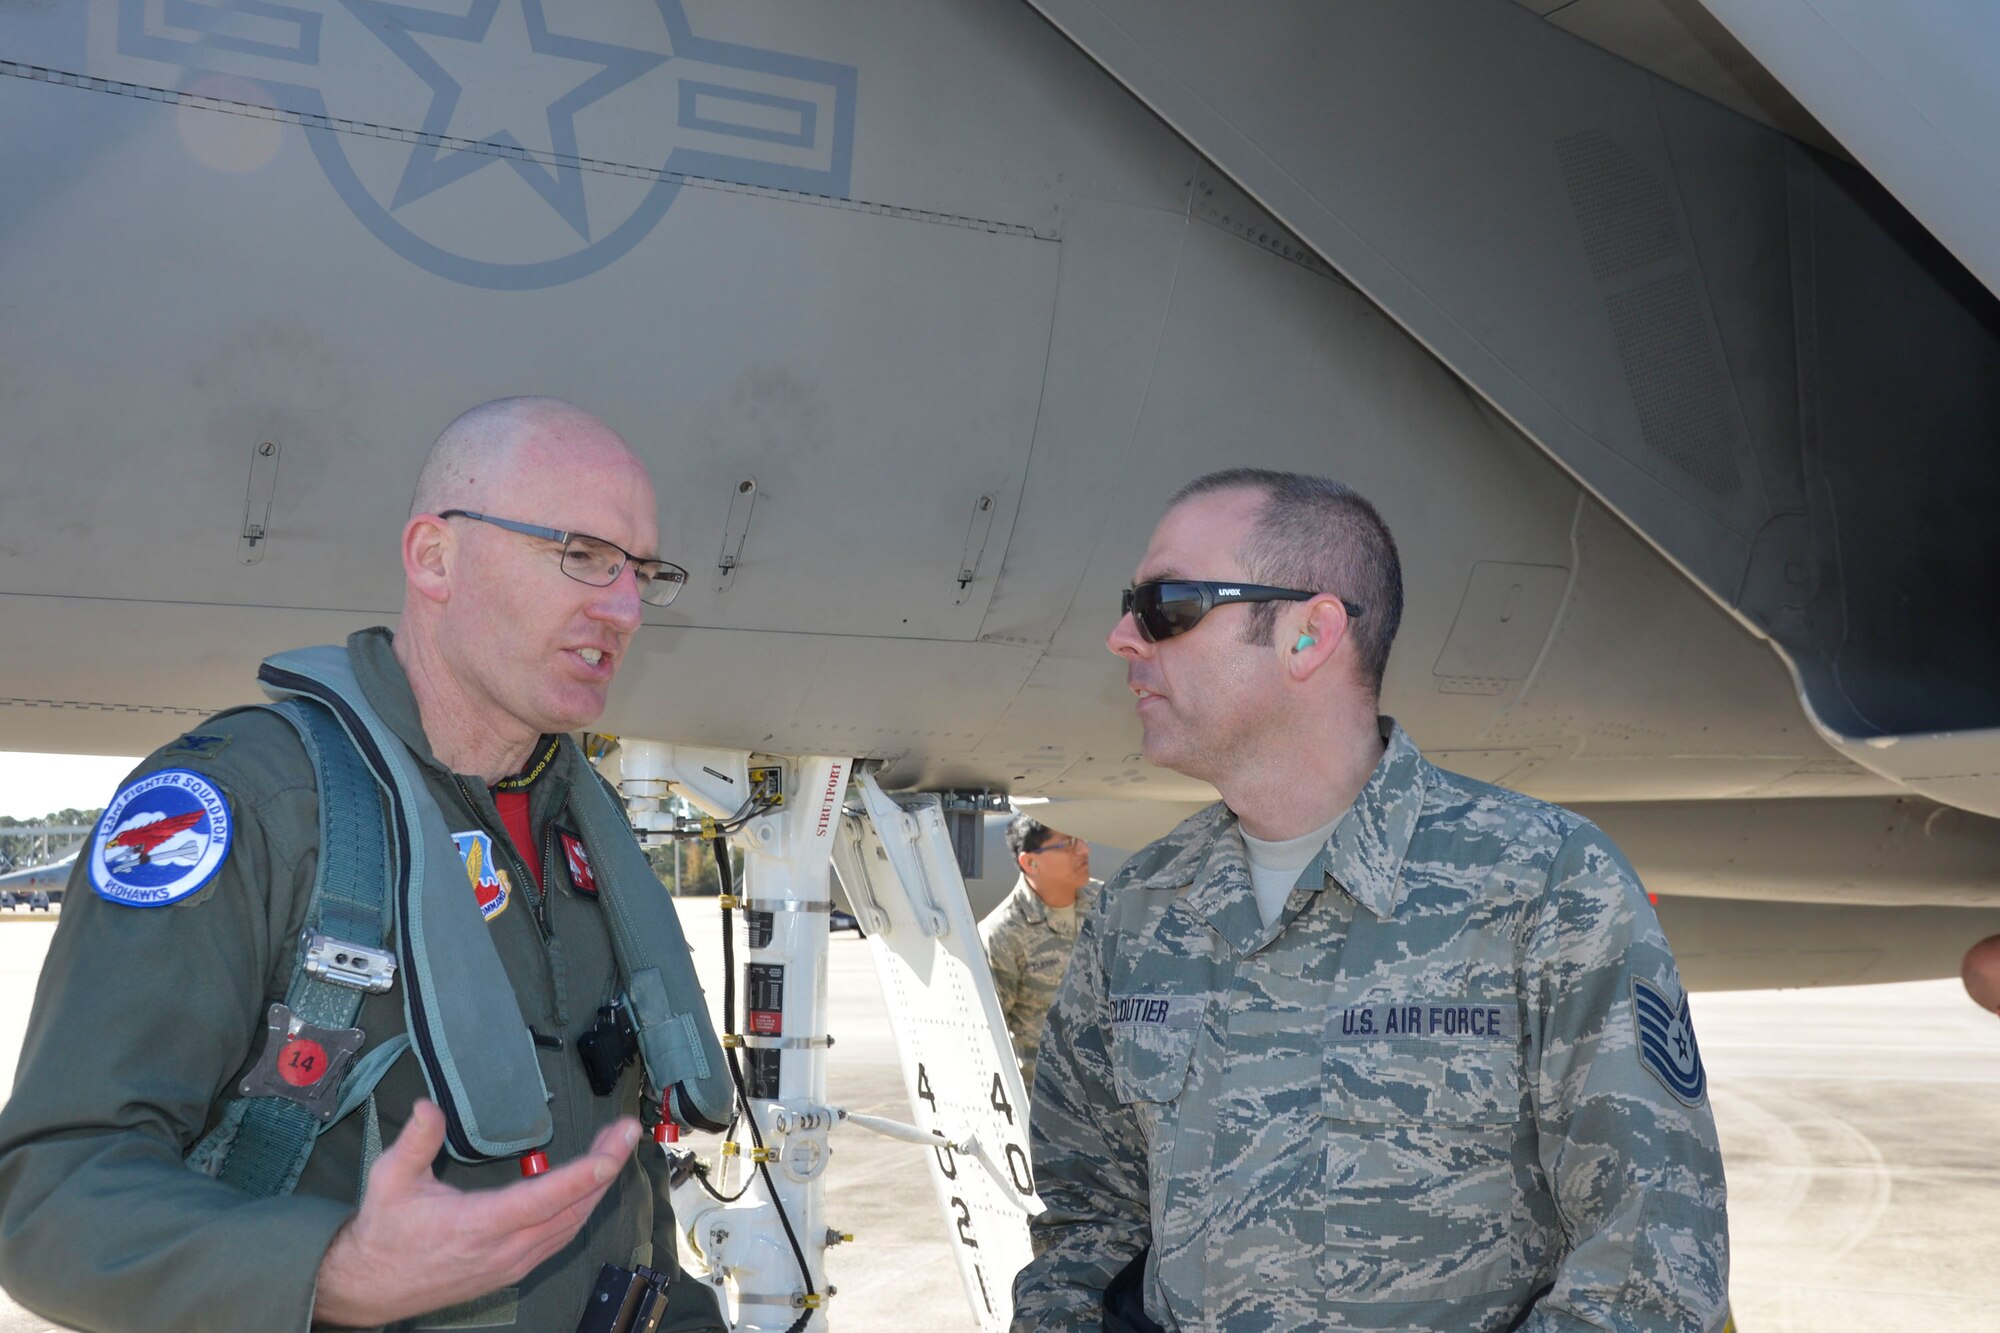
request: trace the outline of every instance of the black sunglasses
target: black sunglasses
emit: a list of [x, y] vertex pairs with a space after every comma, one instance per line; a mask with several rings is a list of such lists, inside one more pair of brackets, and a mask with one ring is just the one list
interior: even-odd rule
[[[1305, 601], [1320, 593], [1262, 585], [1174, 579], [1149, 581], [1123, 590], [1122, 614], [1132, 614], [1142, 637], [1153, 643], [1191, 631], [1209, 611], [1228, 604], [1279, 601]], [[1364, 608], [1343, 598], [1339, 601], [1350, 618], [1362, 616]]]

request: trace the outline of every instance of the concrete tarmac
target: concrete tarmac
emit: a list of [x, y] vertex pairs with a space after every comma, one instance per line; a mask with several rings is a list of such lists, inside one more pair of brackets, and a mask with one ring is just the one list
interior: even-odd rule
[[[1697, 994], [1694, 1009], [1730, 1179], [1734, 1306], [1741, 1333], [1811, 1333], [1851, 1329], [1882, 1333], [1969, 1333], [2000, 1328], [2000, 1020], [1975, 1008], [1953, 980], [1870, 988]], [[974, 1329], [926, 1173], [927, 1152], [845, 1127], [836, 1133], [828, 1181], [828, 1224], [856, 1234], [857, 1242], [828, 1252], [833, 1329], [965, 1333]], [[829, 972], [830, 1100], [851, 1110], [910, 1118], [868, 943], [843, 933], [832, 940]], [[27, 1010], [52, 926], [0, 916], [0, 1086], [10, 1087]], [[720, 998], [720, 944], [713, 902], [690, 899], [682, 912], [712, 999]], [[53, 1327], [0, 1298], [0, 1333], [40, 1333]]]

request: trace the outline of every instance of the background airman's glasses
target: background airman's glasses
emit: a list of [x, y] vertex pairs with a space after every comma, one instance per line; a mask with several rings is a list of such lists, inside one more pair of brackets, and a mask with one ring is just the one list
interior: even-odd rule
[[[1190, 631], [1212, 610], [1233, 603], [1309, 600], [1318, 593], [1256, 584], [1187, 580], [1153, 580], [1123, 590], [1122, 613], [1132, 614], [1142, 637], [1155, 643]], [[1365, 608], [1343, 598], [1341, 602], [1349, 618], [1359, 617]]]
[[642, 602], [662, 607], [671, 604], [687, 580], [687, 572], [679, 566], [663, 560], [636, 557], [615, 544], [593, 536], [510, 520], [461, 509], [441, 510], [439, 518], [463, 517], [559, 545], [561, 572], [576, 581], [593, 586], [608, 586], [616, 581], [629, 563], [633, 570]]

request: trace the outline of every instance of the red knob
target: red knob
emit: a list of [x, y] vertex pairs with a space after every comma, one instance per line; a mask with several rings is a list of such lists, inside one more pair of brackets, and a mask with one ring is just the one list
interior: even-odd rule
[[546, 1173], [551, 1168], [545, 1152], [537, 1150], [524, 1155], [519, 1160], [520, 1170], [523, 1177], [531, 1178]]

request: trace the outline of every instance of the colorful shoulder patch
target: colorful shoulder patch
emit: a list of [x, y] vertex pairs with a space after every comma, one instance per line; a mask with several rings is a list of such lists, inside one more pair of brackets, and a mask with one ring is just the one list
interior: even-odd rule
[[512, 896], [505, 872], [496, 864], [491, 836], [482, 830], [451, 833], [452, 838], [460, 853], [483, 920], [489, 922], [506, 910]]
[[88, 872], [95, 892], [107, 901], [133, 907], [162, 907], [187, 899], [210, 882], [226, 859], [233, 836], [233, 819], [226, 799], [207, 777], [189, 770], [171, 767], [138, 777], [121, 788], [107, 806], [92, 837]]
[[1633, 981], [1634, 1012], [1641, 1064], [1655, 1075], [1680, 1102], [1697, 1107], [1704, 1099], [1706, 1078], [1695, 1037], [1687, 993], [1682, 989], [1675, 1004], [1664, 990], [1634, 976]]
[[585, 846], [578, 835], [568, 830], [558, 827], [557, 832], [564, 851], [571, 882], [577, 892], [594, 899], [598, 894], [598, 888]]

